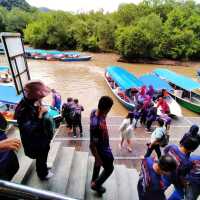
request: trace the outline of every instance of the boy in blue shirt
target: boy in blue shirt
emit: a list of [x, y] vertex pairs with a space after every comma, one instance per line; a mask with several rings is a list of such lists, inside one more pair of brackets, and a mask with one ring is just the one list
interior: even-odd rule
[[189, 161], [190, 153], [194, 151], [198, 148], [199, 144], [199, 142], [197, 138], [191, 137], [189, 137], [184, 140], [184, 141], [180, 146], [174, 145], [170, 145], [166, 147], [164, 151], [165, 155], [169, 155], [173, 157], [176, 160], [177, 166], [176, 170], [171, 173], [170, 175], [166, 176], [165, 175], [163, 181], [164, 179], [165, 186], [166, 188], [170, 186], [172, 184], [174, 185], [175, 189], [174, 193], [167, 199], [170, 200], [179, 200], [183, 199], [184, 193], [184, 189], [186, 185], [186, 181], [187, 182], [185, 178], [186, 176], [189, 172], [191, 168], [192, 164], [190, 160]]
[[165, 200], [166, 198], [164, 192], [164, 184], [162, 180], [162, 175], [167, 174], [176, 169], [176, 162], [171, 156], [167, 155], [163, 156], [162, 155], [158, 161], [157, 161], [150, 157], [146, 158], [143, 159], [141, 166], [141, 171], [138, 183], [138, 190], [139, 200], [151, 200], [149, 199], [156, 200]]

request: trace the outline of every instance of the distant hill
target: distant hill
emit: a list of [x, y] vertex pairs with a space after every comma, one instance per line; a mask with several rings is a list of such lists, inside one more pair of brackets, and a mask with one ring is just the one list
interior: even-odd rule
[[46, 7], [39, 7], [41, 8], [37, 8], [42, 12], [46, 12], [50, 11], [50, 9]]
[[0, 5], [8, 9], [9, 10], [13, 9], [12, 8], [12, 7], [16, 7], [20, 8], [24, 10], [28, 10], [32, 7], [24, 0], [0, 0]]

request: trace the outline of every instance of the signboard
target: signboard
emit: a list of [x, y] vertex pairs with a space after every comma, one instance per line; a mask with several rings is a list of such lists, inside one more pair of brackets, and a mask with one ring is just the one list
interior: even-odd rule
[[27, 81], [30, 80], [30, 75], [25, 55], [24, 47], [22, 39], [20, 34], [18, 33], [1, 33], [1, 39], [4, 46], [5, 53], [7, 57], [10, 67], [12, 74], [13, 79], [17, 93], [18, 94], [22, 93], [24, 94], [23, 88]]

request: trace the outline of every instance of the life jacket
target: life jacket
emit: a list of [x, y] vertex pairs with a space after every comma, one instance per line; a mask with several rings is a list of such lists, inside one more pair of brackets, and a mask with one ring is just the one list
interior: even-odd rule
[[150, 157], [142, 160], [141, 171], [141, 172], [143, 179], [143, 191], [146, 192], [152, 192], [164, 190], [164, 185], [163, 180], [162, 180], [160, 175], [156, 174], [154, 170], [153, 169], [154, 159]]

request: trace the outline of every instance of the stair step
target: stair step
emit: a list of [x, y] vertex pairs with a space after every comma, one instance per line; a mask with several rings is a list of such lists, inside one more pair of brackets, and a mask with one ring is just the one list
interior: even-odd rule
[[70, 175], [67, 187], [66, 194], [68, 196], [77, 199], [84, 199], [85, 193], [85, 188], [87, 175], [88, 159], [88, 152], [75, 152]]
[[56, 162], [57, 156], [61, 146], [61, 142], [52, 142], [51, 144], [49, 153], [47, 162], [47, 166], [50, 168], [51, 168], [53, 167], [55, 162]]
[[13, 178], [12, 181], [13, 182], [20, 184], [21, 183], [25, 180], [30, 173], [30, 172], [33, 168], [33, 160], [28, 157], [24, 155], [19, 157], [18, 156], [19, 163], [20, 167], [19, 165], [19, 169], [18, 171]]
[[54, 174], [55, 172], [54, 178], [53, 176], [50, 180], [49, 188], [48, 189], [54, 192], [58, 193], [65, 194], [66, 189], [68, 181], [70, 176], [72, 164], [73, 162], [73, 158], [75, 154], [75, 148], [69, 147], [62, 147], [59, 154], [60, 159], [56, 162], [55, 169]]
[[118, 199], [122, 199], [131, 200], [130, 188], [129, 190], [129, 188], [133, 185], [130, 185], [128, 179], [129, 179], [128, 174], [128, 169], [123, 165], [116, 165], [115, 167], [115, 171], [117, 183], [118, 195]]
[[[44, 181], [42, 181], [39, 179], [35, 170], [31, 173], [29, 178], [25, 183], [26, 185], [37, 188], [51, 191], [64, 194], [65, 192], [69, 176], [73, 158], [74, 154], [75, 148], [71, 147], [64, 147], [60, 149], [59, 153], [60, 154], [56, 156], [59, 158], [55, 164], [54, 165], [51, 171], [54, 173], [54, 176], [48, 180]], [[53, 152], [52, 150], [51, 154]]]
[[129, 183], [128, 181], [129, 186], [131, 193], [130, 191], [131, 197], [131, 199], [138, 200], [139, 200], [137, 189], [138, 180], [139, 178], [139, 174], [136, 169], [127, 169], [128, 171], [128, 179]]
[[115, 170], [117, 169], [114, 169], [113, 173], [111, 175], [106, 181], [104, 185], [106, 189], [106, 193], [103, 195], [103, 199], [108, 200], [108, 199], [111, 200], [121, 200], [118, 197], [118, 190], [117, 186], [116, 177]]
[[92, 175], [94, 162], [94, 157], [90, 156], [89, 158], [88, 165], [88, 170], [86, 190], [86, 200], [118, 200], [117, 184], [116, 183], [115, 171], [113, 171], [112, 175], [106, 181], [104, 185], [104, 186], [106, 189], [106, 193], [104, 194], [100, 197], [95, 191], [91, 190], [90, 186], [91, 182]]

